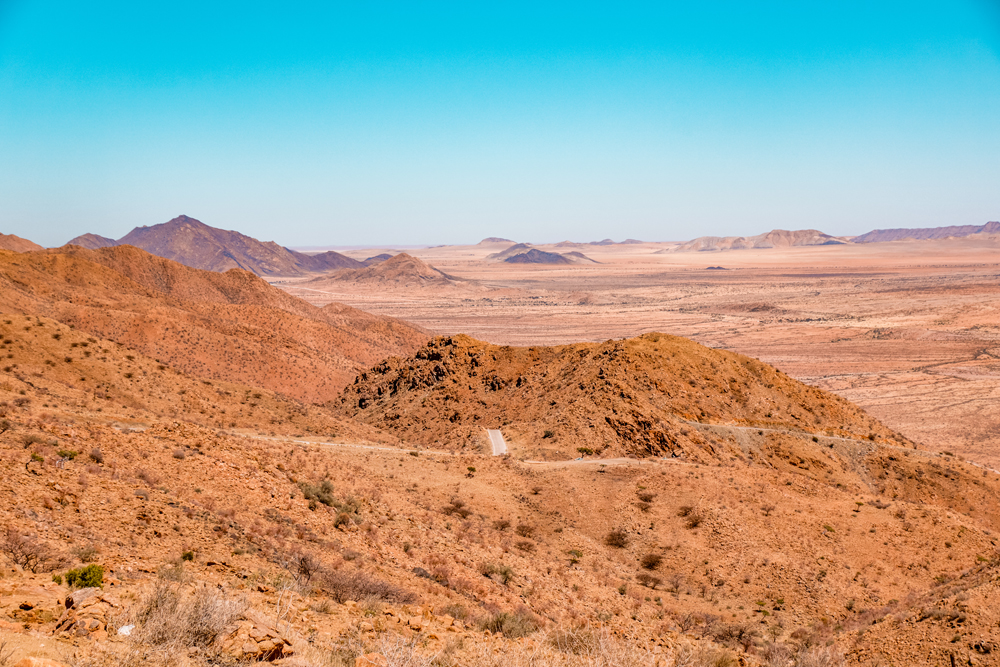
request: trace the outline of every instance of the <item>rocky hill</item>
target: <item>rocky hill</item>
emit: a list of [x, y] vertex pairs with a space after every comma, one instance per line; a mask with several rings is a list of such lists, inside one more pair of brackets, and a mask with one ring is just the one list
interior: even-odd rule
[[529, 244], [516, 244], [496, 253], [492, 253], [486, 257], [486, 261], [502, 262], [516, 264], [558, 264], [595, 263], [593, 260], [579, 252], [558, 253], [543, 251], [533, 247]]
[[449, 275], [406, 253], [400, 253], [385, 260], [361, 269], [346, 269], [327, 276], [321, 276], [302, 283], [302, 287], [318, 288], [339, 283], [346, 283], [394, 288], [415, 287], [450, 287], [466, 282]]
[[328, 400], [353, 378], [356, 372], [390, 354], [411, 353], [428, 338], [423, 330], [396, 320], [372, 315], [336, 303], [319, 309], [269, 285], [249, 272], [234, 270], [222, 274], [189, 268], [125, 245], [93, 251], [73, 247], [26, 255], [0, 252], [0, 307], [8, 312], [31, 313], [52, 317], [98, 337], [110, 339], [191, 374], [207, 378], [224, 379], [265, 388], [308, 401]]
[[214, 228], [186, 215], [182, 215], [159, 225], [137, 227], [116, 242], [90, 233], [79, 237], [69, 243], [92, 249], [114, 245], [132, 245], [153, 254], [195, 268], [220, 272], [235, 268], [243, 269], [262, 276], [290, 276], [348, 268], [358, 268], [362, 266], [360, 262], [333, 251], [310, 255], [291, 250], [272, 242], [262, 242], [238, 232]]
[[763, 234], [747, 237], [738, 236], [728, 237], [718, 237], [708, 236], [699, 238], [659, 252], [719, 251], [745, 249], [761, 249], [824, 245], [838, 245], [849, 243], [844, 239], [835, 237], [816, 230], [800, 230], [790, 231], [777, 229]]
[[19, 237], [15, 235], [9, 235], [0, 233], [0, 250], [6, 250], [16, 252], [26, 252], [43, 250], [43, 247], [28, 240]]
[[805, 385], [756, 360], [725, 351], [713, 350], [679, 337], [649, 333], [638, 338], [595, 344], [523, 348], [490, 345], [465, 336], [435, 338], [410, 358], [391, 358], [361, 374], [344, 392], [340, 403], [344, 414], [412, 442], [450, 448], [477, 448], [483, 441], [484, 429], [502, 429], [514, 450], [530, 457], [568, 458], [583, 448], [601, 456], [667, 456], [702, 462], [755, 455], [705, 437], [698, 425], [715, 424], [900, 443], [904, 440], [852, 404], [836, 396]]
[[68, 242], [66, 245], [74, 245], [93, 250], [118, 245], [117, 240], [91, 233], [87, 233], [76, 237]]
[[910, 239], [917, 240], [942, 239], [952, 237], [963, 237], [978, 234], [1000, 234], [1000, 222], [992, 221], [982, 225], [972, 225], [950, 226], [927, 228], [902, 228], [874, 230], [853, 238], [854, 243], [870, 243], [887, 242]]
[[[742, 455], [727, 439], [725, 424], [689, 420], [707, 444], [668, 459], [601, 459], [539, 463], [468, 453], [375, 446], [377, 431], [325, 413], [267, 391], [220, 381], [209, 383], [52, 319], [0, 311], [0, 438], [0, 557], [5, 567], [0, 600], [0, 640], [11, 663], [29, 656], [88, 666], [202, 666], [270, 659], [279, 664], [487, 667], [779, 666], [917, 664], [989, 664], [998, 641], [996, 522], [1000, 481], [995, 473], [900, 444], [882, 429], [870, 440], [793, 429], [801, 420], [850, 433], [871, 425], [842, 401], [821, 412], [813, 394], [753, 359], [694, 349], [678, 339], [654, 336], [590, 347], [602, 355], [599, 365], [582, 345], [561, 349], [620, 386], [649, 366], [652, 354], [671, 355], [664, 368], [682, 376], [667, 391], [709, 392], [708, 382], [747, 394], [744, 379], [791, 395], [768, 420], [775, 426], [742, 430]], [[468, 341], [441, 341], [424, 349], [440, 367], [464, 368], [470, 381], [482, 381], [495, 351]], [[69, 586], [68, 572], [92, 565], [102, 567], [101, 590]], [[509, 352], [517, 364], [561, 354], [557, 349]], [[740, 410], [758, 413], [754, 394]], [[552, 378], [556, 407], [565, 396]]]

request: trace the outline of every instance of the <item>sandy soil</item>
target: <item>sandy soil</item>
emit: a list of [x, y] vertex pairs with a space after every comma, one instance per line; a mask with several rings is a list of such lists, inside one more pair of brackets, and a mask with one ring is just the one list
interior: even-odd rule
[[[1000, 237], [971, 239], [717, 252], [665, 252], [672, 244], [561, 247], [539, 246], [547, 250], [580, 250], [601, 264], [546, 267], [485, 262], [485, 257], [503, 247], [495, 244], [410, 250], [412, 254], [449, 274], [471, 281], [464, 289], [373, 289], [364, 285], [338, 284], [335, 290], [305, 290], [289, 279], [281, 287], [319, 306], [334, 300], [372, 312], [403, 318], [438, 333], [463, 333], [498, 344], [533, 345], [605, 340], [658, 331], [689, 337], [706, 345], [745, 353], [774, 364], [793, 376], [857, 402], [892, 428], [931, 448], [954, 453], [1000, 469], [1000, 411], [994, 410], [1000, 391]], [[359, 258], [373, 251], [363, 250], [353, 253]]]

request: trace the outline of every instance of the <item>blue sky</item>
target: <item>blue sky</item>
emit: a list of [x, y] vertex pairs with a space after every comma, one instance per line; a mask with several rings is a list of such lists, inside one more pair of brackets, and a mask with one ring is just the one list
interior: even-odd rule
[[1000, 217], [1000, 1], [947, 2], [328, 3], [96, 3], [0, 0], [0, 230], [54, 246], [87, 231], [118, 238], [137, 225], [157, 224], [181, 213], [285, 245], [427, 244], [472, 242], [494, 235], [535, 242], [602, 239], [679, 240], [706, 234], [751, 234], [778, 228], [818, 228], [833, 234], [858, 234], [878, 227], [978, 224]]

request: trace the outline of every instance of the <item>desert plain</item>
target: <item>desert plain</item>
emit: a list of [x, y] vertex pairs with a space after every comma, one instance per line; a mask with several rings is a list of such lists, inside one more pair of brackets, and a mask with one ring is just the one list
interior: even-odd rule
[[[294, 278], [271, 279], [280, 288], [316, 305], [337, 302], [408, 321], [442, 334], [464, 333], [500, 345], [551, 345], [629, 337], [656, 331], [687, 337], [710, 347], [735, 351], [764, 360], [802, 381], [850, 399], [894, 429], [936, 451], [949, 451], [995, 469], [1000, 469], [1000, 273], [1000, 236], [702, 252], [676, 252], [672, 243], [560, 244], [536, 246], [551, 252], [580, 251], [595, 263], [565, 265], [511, 264], [487, 260], [487, 256], [512, 244], [501, 242], [404, 250], [456, 280], [355, 282]], [[372, 248], [343, 251], [357, 259], [401, 250]]]

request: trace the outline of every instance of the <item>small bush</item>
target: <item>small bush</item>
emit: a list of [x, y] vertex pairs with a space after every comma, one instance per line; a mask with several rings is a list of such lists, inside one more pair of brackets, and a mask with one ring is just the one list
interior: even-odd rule
[[188, 551], [184, 551], [181, 556], [181, 560], [186, 561], [194, 561], [194, 555], [193, 551]]
[[577, 452], [583, 455], [592, 455], [595, 451], [591, 448], [587, 447], [578, 447]]
[[93, 448], [89, 454], [89, 458], [94, 462], [101, 465], [104, 461], [104, 457], [102, 452], [100, 448]]
[[482, 563], [479, 567], [480, 574], [501, 583], [505, 586], [513, 579], [514, 575], [512, 568], [505, 565], [498, 565], [487, 563]]
[[337, 602], [342, 603], [348, 600], [360, 600], [368, 597], [401, 603], [411, 602], [414, 598], [412, 594], [383, 581], [371, 578], [366, 574], [356, 569], [346, 573], [339, 570], [322, 570], [315, 578], [318, 586]]
[[518, 549], [527, 553], [532, 553], [535, 549], [535, 544], [528, 540], [523, 540], [516, 542], [514, 546]]
[[623, 529], [614, 529], [607, 534], [604, 541], [606, 545], [615, 548], [625, 548], [628, 543], [628, 535]]
[[182, 460], [186, 458], [186, 453], [184, 449], [177, 448], [179, 449], [175, 449], [172, 455], [174, 459]]
[[508, 519], [500, 519], [493, 522], [493, 526], [497, 531], [502, 532], [509, 528], [511, 523]]
[[555, 435], [554, 431], [550, 430], [544, 430], [542, 437], [544, 439], [550, 439], [554, 437]]
[[53, 574], [52, 579], [52, 581], [58, 585], [62, 585], [63, 581], [63, 579], [61, 575], [57, 574]]
[[61, 449], [57, 451], [59, 457], [72, 460], [79, 455], [79, 452], [73, 450]]
[[685, 523], [685, 526], [690, 529], [698, 528], [703, 521], [703, 517], [700, 512], [695, 511], [687, 515]]
[[464, 519], [472, 514], [471, 510], [465, 507], [465, 502], [457, 498], [452, 498], [449, 505], [445, 506], [442, 510], [444, 514], [449, 516], [453, 515], [457, 515]]
[[315, 501], [328, 506], [333, 506], [337, 500], [333, 495], [334, 488], [332, 484], [328, 479], [324, 479], [319, 484], [314, 485], [304, 482], [299, 483], [299, 486], [302, 491], [304, 496], [307, 501]]
[[655, 494], [647, 491], [642, 491], [637, 494], [638, 499], [642, 502], [647, 503], [651, 503], [655, 497]]
[[522, 537], [528, 538], [532, 538], [535, 532], [535, 527], [531, 525], [525, 524], [518, 524], [515, 529], [516, 534]]
[[647, 553], [642, 558], [640, 562], [643, 568], [649, 570], [653, 570], [657, 569], [664, 559], [660, 554], [654, 553]]
[[677, 513], [678, 517], [686, 517], [692, 513], [696, 509], [692, 506], [685, 505], [679, 507]]
[[519, 638], [524, 637], [536, 631], [540, 624], [529, 611], [524, 608], [513, 613], [505, 612], [498, 612], [483, 619], [478, 623], [480, 630], [492, 632], [494, 634], [502, 634], [508, 638]]
[[662, 581], [661, 579], [653, 576], [645, 572], [643, 572], [637, 575], [636, 579], [640, 585], [653, 589], [655, 589]]
[[339, 513], [334, 521], [334, 527], [337, 528], [348, 526], [350, 525], [350, 517], [347, 513]]
[[104, 570], [102, 566], [95, 564], [91, 564], [81, 568], [71, 570], [67, 572], [65, 577], [67, 585], [74, 588], [79, 588], [102, 587]]
[[87, 545], [75, 549], [73, 553], [82, 563], [91, 563], [97, 560], [99, 554], [97, 548], [93, 545]]

